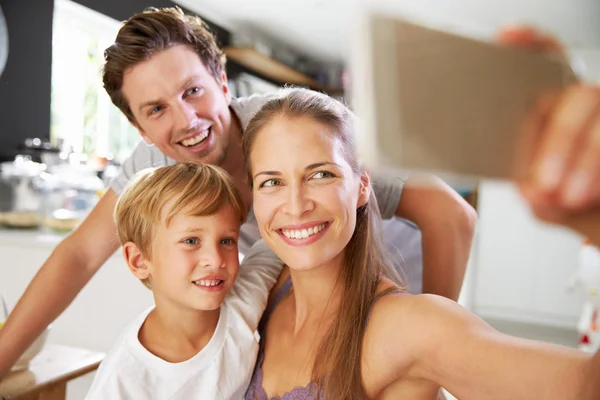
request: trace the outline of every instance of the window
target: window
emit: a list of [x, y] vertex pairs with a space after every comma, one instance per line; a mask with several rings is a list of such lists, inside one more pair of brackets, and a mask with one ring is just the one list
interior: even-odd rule
[[113, 105], [102, 84], [101, 72], [103, 64], [103, 53], [105, 48], [112, 44], [120, 26], [119, 22], [69, 0], [55, 0], [55, 8], [53, 26], [53, 48], [51, 102], [51, 123], [50, 136], [52, 143], [59, 144], [75, 153], [83, 154], [90, 158], [100, 157], [122, 162], [128, 156], [139, 141], [139, 134], [117, 107]]

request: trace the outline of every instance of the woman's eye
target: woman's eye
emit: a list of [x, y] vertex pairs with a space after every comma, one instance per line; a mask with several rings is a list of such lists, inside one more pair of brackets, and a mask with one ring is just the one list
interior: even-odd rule
[[279, 180], [275, 179], [269, 179], [261, 184], [260, 187], [273, 187], [278, 186], [282, 183]]
[[313, 178], [320, 179], [327, 178], [331, 178], [335, 176], [331, 173], [327, 171], [319, 171], [313, 175]]
[[226, 245], [235, 245], [236, 243], [235, 239], [231, 238], [227, 238], [229, 239], [223, 239], [221, 242], [221, 244]]
[[196, 245], [200, 243], [200, 240], [197, 238], [188, 238], [184, 240], [183, 243], [191, 245]]

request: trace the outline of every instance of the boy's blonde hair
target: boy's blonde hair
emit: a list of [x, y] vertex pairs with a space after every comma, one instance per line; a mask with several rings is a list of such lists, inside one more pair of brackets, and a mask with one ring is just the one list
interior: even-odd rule
[[[172, 166], [167, 166], [154, 169], [146, 169], [137, 173], [118, 198], [114, 215], [119, 240], [122, 245], [128, 242], [134, 242], [144, 257], [149, 257], [151, 253], [151, 246], [158, 224], [162, 223], [161, 214], [165, 205], [174, 199], [173, 203], [167, 212], [165, 222], [167, 227], [174, 216], [185, 209], [189, 215], [198, 216], [207, 216], [215, 214], [224, 206], [232, 207], [239, 216], [240, 225], [245, 221], [247, 214], [241, 195], [229, 174], [219, 167], [211, 165], [180, 163]], [[149, 282], [143, 282], [149, 288]]]

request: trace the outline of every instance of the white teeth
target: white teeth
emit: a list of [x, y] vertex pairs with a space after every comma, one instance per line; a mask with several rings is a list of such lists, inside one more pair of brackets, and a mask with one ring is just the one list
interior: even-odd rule
[[182, 141], [181, 143], [185, 146], [187, 147], [195, 145], [207, 138], [210, 129], [206, 129], [201, 132], [197, 135], [191, 138]]
[[220, 285], [219, 284], [223, 281], [219, 280], [197, 280], [199, 281], [195, 281], [194, 283], [199, 286], [206, 286], [208, 287]]
[[325, 223], [320, 225], [308, 228], [309, 229], [293, 230], [283, 230], [282, 228], [282, 232], [287, 238], [296, 239], [304, 239], [321, 231], [325, 228], [327, 224]]

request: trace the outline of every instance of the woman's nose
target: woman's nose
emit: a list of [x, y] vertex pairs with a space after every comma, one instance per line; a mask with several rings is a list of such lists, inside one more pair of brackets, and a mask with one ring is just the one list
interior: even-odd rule
[[283, 208], [286, 213], [292, 216], [297, 217], [302, 216], [305, 212], [309, 211], [314, 207], [312, 202], [307, 195], [305, 188], [301, 184], [296, 187], [291, 187], [287, 190], [288, 194], [287, 198], [284, 200], [284, 204]]

